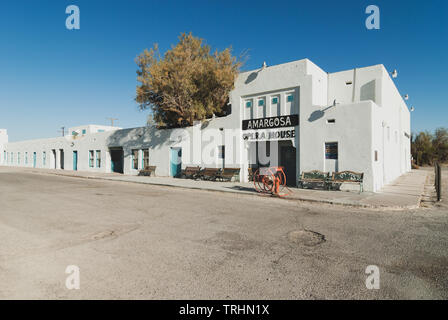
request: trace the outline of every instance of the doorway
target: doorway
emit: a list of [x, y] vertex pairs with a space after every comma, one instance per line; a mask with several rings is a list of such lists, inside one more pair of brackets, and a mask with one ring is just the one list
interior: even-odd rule
[[77, 171], [78, 167], [77, 168], [78, 160], [78, 153], [77, 151], [73, 151], [73, 171]]
[[62, 149], [60, 149], [60, 169], [64, 169], [64, 150]]
[[117, 173], [124, 173], [123, 167], [124, 168], [123, 162], [124, 164], [124, 155], [123, 148], [119, 147], [120, 148], [110, 148], [111, 164], [111, 171]]
[[171, 148], [170, 163], [170, 173], [172, 177], [176, 177], [180, 176], [181, 172], [182, 162], [182, 148]]
[[35, 152], [33, 152], [33, 168], [36, 168], [37, 157], [37, 153]]
[[286, 182], [287, 186], [293, 186], [293, 187], [297, 185], [296, 176], [296, 148], [293, 146], [291, 141], [279, 141], [279, 164], [283, 167], [286, 177]]
[[52, 162], [54, 166], [54, 169], [57, 169], [56, 152], [56, 150], [54, 149], [52, 149]]

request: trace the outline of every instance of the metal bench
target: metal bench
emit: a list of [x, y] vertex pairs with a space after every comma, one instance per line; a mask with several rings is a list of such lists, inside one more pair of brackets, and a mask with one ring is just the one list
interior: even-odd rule
[[248, 180], [249, 182], [253, 182], [254, 178], [254, 174], [257, 169], [255, 168], [248, 168]]
[[141, 176], [155, 176], [156, 166], [146, 166], [144, 169], [140, 170], [138, 175]]
[[204, 180], [214, 181], [217, 179], [219, 172], [222, 169], [216, 168], [204, 168], [198, 173], [198, 177]]
[[307, 172], [303, 171], [298, 181], [300, 187], [303, 188], [305, 183], [317, 183], [321, 184], [325, 189], [327, 186], [327, 182], [329, 178], [329, 173], [327, 172], [323, 172], [318, 170], [315, 170]]
[[233, 177], [234, 179], [239, 181], [240, 168], [224, 168], [223, 170], [218, 172], [217, 176], [217, 180], [218, 179], [222, 181], [232, 181]]
[[330, 191], [330, 187], [336, 184], [349, 183], [356, 183], [360, 185], [360, 193], [363, 192], [363, 173], [361, 173], [350, 171], [343, 171], [339, 172], [333, 172], [331, 179], [328, 182], [328, 188]]
[[198, 166], [194, 167], [187, 167], [183, 170], [182, 171], [182, 177], [185, 178], [195, 179], [197, 178], [200, 171], [200, 167]]

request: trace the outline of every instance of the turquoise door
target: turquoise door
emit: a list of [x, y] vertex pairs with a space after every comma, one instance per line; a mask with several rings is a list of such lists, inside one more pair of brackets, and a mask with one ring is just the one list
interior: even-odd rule
[[35, 151], [33, 154], [33, 167], [36, 168], [37, 155]]
[[73, 151], [73, 170], [76, 171], [77, 171], [78, 155], [77, 151]]
[[171, 148], [170, 163], [170, 168], [171, 176], [174, 177], [178, 177], [181, 173], [181, 168], [182, 164], [181, 160], [182, 156], [182, 149], [180, 148]]

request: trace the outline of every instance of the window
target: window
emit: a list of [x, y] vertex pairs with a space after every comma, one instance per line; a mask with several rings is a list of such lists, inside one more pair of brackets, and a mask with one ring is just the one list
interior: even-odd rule
[[149, 150], [147, 149], [143, 150], [142, 149], [143, 155], [143, 159], [142, 168], [145, 168], [149, 166]]
[[14, 153], [10, 153], [12, 154], [11, 159], [12, 157], [12, 163], [14, 163]]
[[28, 152], [25, 152], [25, 164], [28, 164]]
[[327, 119], [327, 124], [334, 124], [335, 123], [335, 119]]
[[100, 133], [101, 132], [105, 132], [105, 130], [101, 129], [99, 129], [98, 132]]
[[20, 152], [18, 152], [17, 163], [20, 164]]
[[250, 108], [251, 106], [252, 108], [252, 102], [253, 101], [250, 100], [246, 101], [246, 107]]
[[338, 158], [338, 143], [336, 142], [328, 142], [330, 143], [325, 143], [325, 159], [333, 159], [337, 160]]
[[218, 159], [224, 159], [225, 157], [225, 146], [223, 145], [219, 146], [218, 147]]
[[378, 152], [376, 149], [374, 153], [374, 159], [376, 163], [378, 160]]
[[278, 97], [273, 97], [272, 100], [272, 104], [278, 104]]
[[292, 102], [294, 100], [294, 96], [291, 94], [287, 96], [287, 100], [288, 102]]
[[43, 166], [47, 165], [46, 164], [46, 153], [44, 150], [43, 155]]
[[93, 150], [89, 150], [89, 167], [93, 168], [94, 166], [94, 152]]
[[132, 150], [132, 167], [133, 169], [138, 170], [139, 156], [139, 150], [135, 149], [136, 150]]
[[265, 99], [259, 99], [258, 102], [258, 106], [264, 106], [265, 105], [264, 100]]
[[346, 81], [346, 85], [352, 85], [352, 81]]
[[83, 135], [87, 134], [86, 133], [86, 129], [83, 129], [82, 132]]
[[7, 163], [7, 154], [5, 150], [4, 152], [4, 159], [3, 157], [5, 163], [6, 161]]
[[77, 132], [76, 131], [72, 131], [72, 135], [75, 136], [77, 135]]
[[96, 150], [96, 167], [99, 168], [101, 167], [101, 150]]

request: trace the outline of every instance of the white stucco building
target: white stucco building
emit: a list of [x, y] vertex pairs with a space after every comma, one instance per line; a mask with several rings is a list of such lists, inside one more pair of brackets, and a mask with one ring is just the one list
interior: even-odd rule
[[247, 181], [249, 168], [267, 165], [282, 165], [285, 169], [289, 184], [295, 185], [302, 171], [318, 170], [330, 172], [348, 170], [364, 173], [364, 191], [375, 191], [411, 169], [410, 144], [410, 112], [384, 66], [378, 65], [333, 73], [327, 73], [307, 59], [292, 62], [241, 73], [235, 83], [235, 88], [230, 94], [231, 111], [224, 117], [214, 118], [184, 129], [158, 129], [151, 127], [125, 129], [93, 125], [71, 128], [68, 135], [64, 137], [9, 143], [6, 130], [0, 129], [0, 165], [44, 168], [109, 172], [113, 171], [133, 175], [146, 165], [157, 165], [156, 174], [160, 176], [176, 176], [181, 168], [193, 165], [204, 167], [241, 167], [240, 180]]

